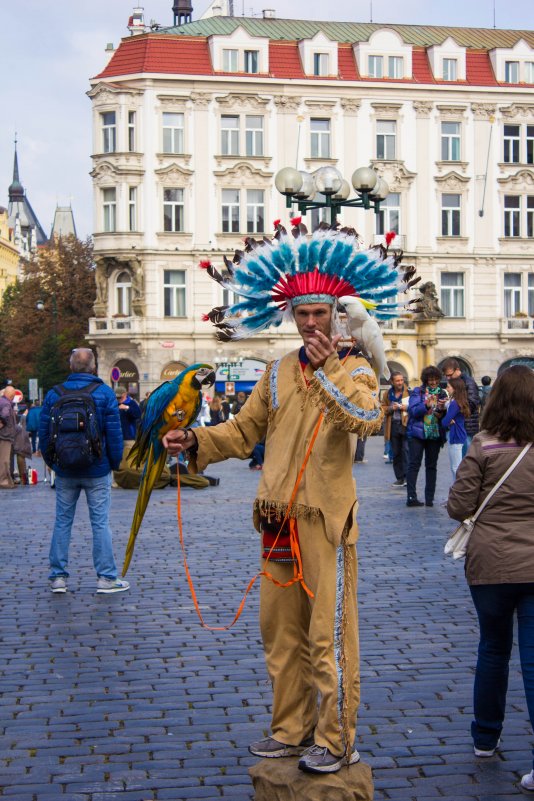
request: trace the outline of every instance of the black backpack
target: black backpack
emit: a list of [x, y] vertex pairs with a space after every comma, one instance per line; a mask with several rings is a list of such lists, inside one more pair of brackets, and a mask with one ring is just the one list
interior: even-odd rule
[[96, 409], [92, 394], [101, 382], [93, 382], [83, 389], [67, 389], [62, 385], [57, 385], [53, 389], [60, 396], [51, 407], [49, 425], [49, 443], [46, 454], [48, 463], [64, 470], [81, 471], [90, 467], [102, 454], [102, 444], [97, 420]]

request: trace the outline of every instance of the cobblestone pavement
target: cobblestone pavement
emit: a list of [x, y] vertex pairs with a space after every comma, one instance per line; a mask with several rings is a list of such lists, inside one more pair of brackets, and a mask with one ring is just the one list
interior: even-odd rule
[[[242, 801], [254, 797], [247, 770], [253, 761], [246, 744], [268, 732], [270, 695], [258, 630], [258, 593], [254, 589], [238, 625], [229, 632], [210, 632], [199, 627], [181, 564], [175, 514], [176, 492], [170, 488], [153, 494], [129, 573], [131, 592], [112, 596], [96, 596], [91, 557], [91, 539], [85, 505], [80, 503], [71, 544], [69, 593], [53, 596], [47, 586], [47, 557], [55, 494], [43, 483], [0, 494], [2, 580], [0, 586], [1, 641], [0, 660], [1, 690], [0, 795], [15, 801], [190, 801], [198, 799]], [[502, 749], [492, 760], [474, 758], [469, 734], [472, 680], [477, 641], [476, 622], [461, 566], [443, 557], [443, 540], [452, 525], [439, 502], [445, 498], [450, 476], [446, 452], [440, 456], [437, 507], [407, 510], [404, 491], [392, 488], [393, 470], [383, 462], [380, 438], [368, 441], [366, 464], [354, 466], [361, 498], [359, 555], [362, 670], [362, 701], [357, 744], [365, 761], [373, 765], [377, 800], [439, 799], [501, 801], [519, 797], [518, 778], [530, 768], [531, 736], [515, 650]], [[210, 468], [210, 473], [221, 477], [220, 487], [183, 491], [185, 531], [189, 561], [207, 623], [228, 624], [257, 562], [258, 541], [250, 523], [250, 508], [258, 476], [243, 462], [232, 461]], [[112, 517], [117, 561], [122, 558], [136, 493], [114, 489]]]

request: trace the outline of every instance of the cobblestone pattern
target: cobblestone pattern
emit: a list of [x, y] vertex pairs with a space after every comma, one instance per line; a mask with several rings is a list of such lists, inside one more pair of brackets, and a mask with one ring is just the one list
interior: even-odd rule
[[[177, 492], [169, 488], [155, 493], [145, 518], [130, 571], [131, 592], [112, 596], [97, 596], [91, 558], [91, 535], [84, 502], [80, 502], [71, 544], [69, 593], [53, 596], [47, 586], [47, 559], [55, 493], [41, 483], [0, 494], [2, 581], [0, 585], [1, 642], [0, 653], [0, 795], [13, 801], [188, 801], [195, 799], [242, 801], [254, 798], [247, 770], [255, 760], [246, 751], [249, 742], [268, 733], [270, 694], [258, 630], [258, 593], [253, 589], [238, 625], [228, 632], [211, 632], [199, 627], [181, 563], [175, 513]], [[531, 740], [516, 651], [513, 656], [507, 714], [501, 752], [489, 761], [474, 758], [469, 734], [472, 683], [477, 641], [476, 622], [462, 567], [443, 557], [443, 540], [452, 526], [439, 502], [445, 498], [450, 475], [445, 452], [440, 456], [437, 507], [407, 510], [404, 491], [391, 488], [392, 468], [383, 463], [381, 439], [373, 438], [367, 445], [368, 464], [354, 466], [361, 498], [360, 523], [360, 616], [362, 663], [362, 699], [357, 746], [374, 771], [376, 800], [417, 801], [436, 799], [507, 801], [518, 796], [517, 778], [529, 769]], [[248, 470], [246, 462], [231, 461], [209, 469], [221, 478], [220, 487], [183, 491], [184, 523], [189, 561], [207, 624], [221, 625], [231, 620], [245, 586], [258, 564], [258, 541], [249, 519], [258, 474]], [[117, 561], [121, 563], [135, 501], [135, 492], [113, 490], [112, 523]]]

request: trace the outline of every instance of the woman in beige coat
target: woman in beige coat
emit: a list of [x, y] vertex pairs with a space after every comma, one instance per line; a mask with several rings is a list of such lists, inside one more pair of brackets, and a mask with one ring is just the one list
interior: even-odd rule
[[[476, 757], [492, 757], [498, 747], [504, 719], [510, 654], [512, 649], [514, 614], [517, 614], [519, 651], [530, 722], [534, 726], [534, 446], [528, 452], [497, 492], [477, 520], [467, 548], [466, 575], [479, 620], [480, 638], [474, 686], [474, 720], [471, 727]], [[458, 469], [456, 480], [449, 493], [448, 510], [450, 516], [459, 521], [471, 516], [527, 443], [534, 442], [534, 371], [525, 366], [517, 365], [506, 370], [498, 377], [484, 410], [480, 433], [475, 436], [468, 452]], [[522, 777], [521, 787], [534, 793], [534, 771]]]

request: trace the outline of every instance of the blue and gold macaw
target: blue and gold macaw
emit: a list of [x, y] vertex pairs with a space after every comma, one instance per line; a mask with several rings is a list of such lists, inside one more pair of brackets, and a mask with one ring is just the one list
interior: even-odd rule
[[125, 553], [122, 575], [126, 575], [133, 553], [136, 539], [153, 487], [161, 475], [166, 460], [167, 450], [162, 443], [163, 436], [170, 430], [190, 427], [196, 419], [201, 408], [202, 398], [201, 388], [213, 385], [215, 381], [215, 372], [213, 367], [207, 364], [198, 363], [190, 366], [171, 381], [165, 382], [152, 392], [145, 406], [135, 441], [128, 458], [132, 465], [139, 469], [144, 465], [128, 543]]

